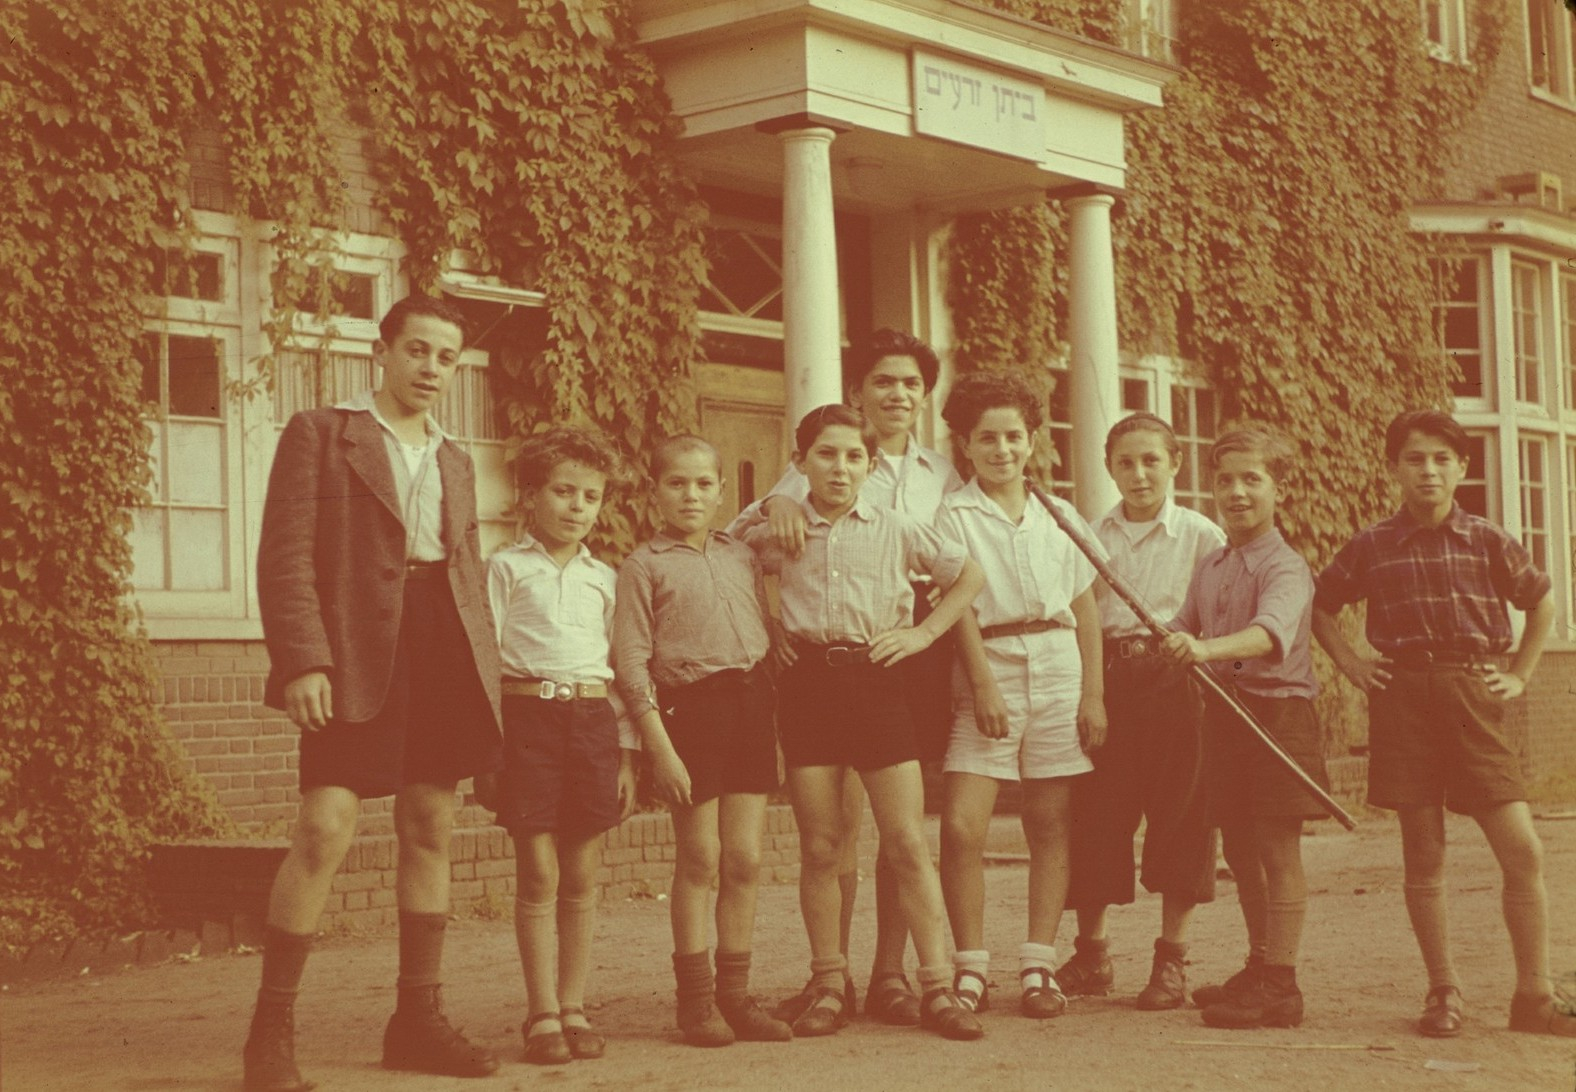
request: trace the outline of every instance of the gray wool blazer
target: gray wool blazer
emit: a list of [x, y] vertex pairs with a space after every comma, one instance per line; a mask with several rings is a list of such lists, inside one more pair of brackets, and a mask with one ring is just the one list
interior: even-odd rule
[[[382, 706], [391, 680], [402, 609], [406, 539], [394, 477], [379, 424], [368, 412], [324, 407], [295, 414], [282, 433], [270, 473], [258, 555], [258, 597], [270, 666], [264, 697], [268, 705], [282, 709], [284, 685], [305, 673], [322, 670], [331, 677], [334, 718], [352, 722], [370, 720]], [[470, 456], [446, 439], [436, 452], [443, 493], [442, 540], [447, 548], [449, 584], [471, 648], [472, 660], [500, 724], [500, 664], [480, 553], [474, 470]]]

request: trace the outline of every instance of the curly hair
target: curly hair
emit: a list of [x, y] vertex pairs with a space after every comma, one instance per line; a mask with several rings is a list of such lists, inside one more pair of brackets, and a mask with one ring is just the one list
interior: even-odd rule
[[929, 345], [911, 334], [891, 328], [881, 328], [855, 343], [845, 354], [843, 364], [845, 388], [851, 391], [857, 390], [878, 361], [888, 356], [906, 356], [913, 359], [920, 372], [925, 391], [930, 392], [936, 384], [940, 366], [938, 356]]
[[545, 483], [555, 467], [565, 462], [577, 462], [606, 476], [610, 485], [616, 483], [622, 477], [623, 463], [618, 452], [606, 435], [597, 429], [572, 426], [555, 426], [526, 440], [515, 460], [517, 478], [523, 489], [534, 489]]
[[1034, 391], [1022, 378], [1012, 373], [999, 371], [979, 371], [962, 376], [953, 385], [942, 413], [943, 419], [956, 437], [966, 439], [972, 432], [985, 412], [992, 409], [1007, 408], [1018, 409], [1030, 434], [1036, 432], [1043, 424], [1044, 408]]

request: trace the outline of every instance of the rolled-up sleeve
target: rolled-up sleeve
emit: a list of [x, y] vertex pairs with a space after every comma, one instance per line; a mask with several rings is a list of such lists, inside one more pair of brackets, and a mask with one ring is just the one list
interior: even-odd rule
[[1267, 660], [1277, 662], [1283, 659], [1297, 636], [1303, 618], [1308, 610], [1314, 594], [1314, 582], [1308, 566], [1295, 556], [1275, 558], [1266, 563], [1257, 576], [1258, 590], [1256, 612], [1247, 626], [1259, 625], [1269, 634], [1274, 647]]

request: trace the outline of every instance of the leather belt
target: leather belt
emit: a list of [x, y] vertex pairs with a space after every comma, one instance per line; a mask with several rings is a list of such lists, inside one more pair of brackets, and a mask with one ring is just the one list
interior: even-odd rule
[[808, 657], [819, 661], [830, 667], [843, 667], [870, 663], [870, 647], [864, 644], [846, 643], [819, 644], [810, 642], [794, 641], [793, 646], [799, 657]]
[[1433, 668], [1456, 668], [1477, 671], [1497, 670], [1494, 654], [1440, 651], [1418, 648], [1408, 648], [1385, 653], [1395, 666], [1407, 669], [1422, 670]]
[[421, 580], [431, 580], [446, 578], [448, 565], [447, 559], [436, 561], [407, 561], [404, 568], [406, 581]]
[[998, 624], [981, 628], [981, 637], [986, 640], [1003, 637], [1029, 635], [1066, 627], [1064, 623], [1051, 619], [1040, 619], [1038, 620]]
[[601, 682], [561, 682], [537, 678], [505, 677], [502, 681], [502, 692], [505, 696], [528, 697], [565, 702], [580, 699], [606, 699], [608, 695], [608, 684]]
[[1124, 637], [1107, 639], [1105, 643], [1105, 652], [1108, 659], [1127, 659], [1158, 655], [1161, 651], [1161, 641], [1153, 636], [1135, 635]]

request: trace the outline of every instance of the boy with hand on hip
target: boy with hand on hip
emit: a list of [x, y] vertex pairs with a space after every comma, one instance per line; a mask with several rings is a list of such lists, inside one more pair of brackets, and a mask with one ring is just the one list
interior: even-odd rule
[[[679, 1026], [688, 1044], [719, 1047], [735, 1041], [785, 1041], [792, 1037], [791, 1026], [762, 1012], [747, 992], [767, 797], [778, 785], [774, 692], [763, 663], [770, 646], [764, 580], [751, 548], [710, 526], [720, 505], [723, 482], [717, 449], [698, 436], [675, 436], [660, 443], [652, 457], [653, 494], [663, 530], [630, 554], [619, 570], [614, 636], [615, 675], [629, 713], [640, 729], [656, 790], [672, 808], [677, 855], [670, 897]], [[715, 915], [717, 939], [715, 984], [707, 942], [707, 915], [713, 883], [719, 883]]]
[[394, 795], [398, 843], [399, 973], [397, 1010], [386, 1028], [382, 1063], [389, 1068], [455, 1076], [482, 1076], [497, 1070], [497, 1059], [452, 1028], [440, 1008], [439, 971], [449, 905], [450, 839], [458, 780], [494, 769], [498, 754], [498, 657], [485, 602], [472, 462], [437, 426], [430, 413], [455, 376], [466, 333], [462, 314], [441, 300], [409, 295], [384, 315], [373, 351], [382, 386], [339, 405], [296, 413], [281, 434], [270, 476], [258, 554], [258, 595], [270, 666], [265, 698], [300, 727], [300, 810], [291, 846], [270, 891], [260, 993], [243, 1059], [248, 1092], [300, 1092], [306, 1088], [293, 1056], [293, 1004], [310, 945], [333, 880], [353, 838], [361, 798]]
[[615, 711], [610, 649], [615, 599], [614, 570], [591, 556], [583, 541], [593, 526], [621, 461], [607, 438], [594, 430], [561, 426], [529, 438], [519, 457], [519, 472], [530, 529], [517, 544], [495, 553], [488, 564], [488, 593], [497, 622], [503, 667], [504, 766], [498, 790], [498, 820], [514, 839], [517, 868], [515, 927], [526, 987], [528, 1014], [522, 1029], [526, 1062], [549, 1065], [603, 1056], [606, 1041], [589, 1026], [584, 1009], [597, 890], [595, 880], [602, 834], [620, 823], [634, 809], [634, 733]]
[[[1229, 541], [1200, 562], [1163, 649], [1176, 663], [1220, 665], [1211, 668], [1309, 776], [1327, 788], [1320, 732], [1311, 701], [1317, 693], [1310, 648], [1313, 579], [1306, 562], [1289, 547], [1274, 523], [1275, 510], [1293, 455], [1284, 438], [1261, 427], [1230, 431], [1216, 440], [1210, 451], [1214, 496]], [[1211, 816], [1222, 832], [1223, 852], [1235, 878], [1251, 952], [1262, 945], [1264, 955], [1219, 987], [1206, 987], [1194, 993], [1207, 1025], [1224, 1028], [1291, 1027], [1302, 1022], [1304, 1002], [1294, 974], [1308, 901], [1300, 847], [1303, 820], [1325, 817], [1321, 807], [1255, 734], [1221, 703], [1205, 697], [1205, 761]]]
[[[1576, 1017], [1555, 1005], [1550, 975], [1547, 914], [1541, 844], [1532, 822], [1519, 759], [1504, 730], [1505, 705], [1523, 692], [1538, 662], [1555, 614], [1549, 577], [1537, 569], [1522, 544], [1494, 524], [1463, 511], [1453, 497], [1467, 470], [1468, 436], [1456, 421], [1439, 410], [1400, 413], [1387, 428], [1384, 453], [1390, 474], [1401, 487], [1402, 507], [1394, 516], [1359, 532], [1318, 577], [1314, 630], [1342, 673], [1368, 694], [1370, 719], [1369, 804], [1398, 811], [1402, 837], [1406, 906], [1430, 982], [1417, 1030], [1429, 1038], [1455, 1036], [1462, 1026], [1462, 997], [1449, 949], [1444, 888], [1445, 810], [1471, 816], [1482, 829], [1503, 873], [1503, 913], [1511, 939], [1517, 982], [1508, 1013], [1511, 1030], [1576, 1036]], [[1344, 604], [1367, 600], [1366, 648], [1359, 652], [1347, 641], [1334, 616]], [[1508, 669], [1501, 664], [1513, 641], [1507, 603], [1527, 613], [1521, 642]]]

